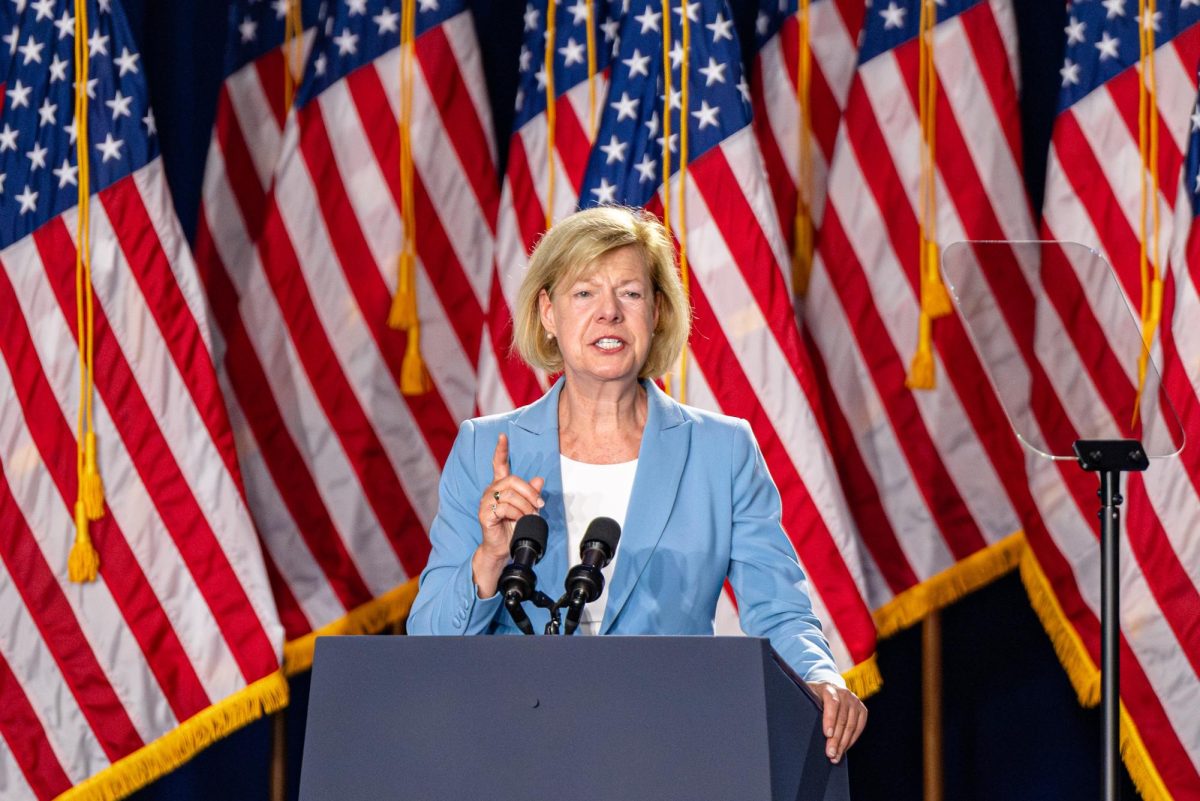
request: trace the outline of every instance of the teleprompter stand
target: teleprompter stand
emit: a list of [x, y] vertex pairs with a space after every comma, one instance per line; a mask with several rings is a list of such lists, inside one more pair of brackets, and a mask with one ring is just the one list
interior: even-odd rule
[[481, 637], [326, 637], [317, 640], [299, 794], [301, 801], [366, 801], [376, 799], [527, 801], [534, 799], [584, 799], [606, 801], [849, 801], [846, 761], [833, 765], [826, 756], [817, 699], [778, 659], [766, 640], [740, 637]]

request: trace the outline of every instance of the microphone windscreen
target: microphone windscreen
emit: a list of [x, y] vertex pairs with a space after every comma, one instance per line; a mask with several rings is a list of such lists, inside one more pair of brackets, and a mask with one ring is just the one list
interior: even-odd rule
[[511, 540], [511, 547], [514, 551], [518, 543], [526, 541], [533, 547], [539, 559], [544, 554], [548, 538], [548, 524], [543, 518], [535, 514], [527, 514], [517, 520]]
[[606, 517], [599, 517], [591, 521], [581, 541], [581, 558], [584, 549], [583, 544], [594, 541], [599, 541], [606, 545], [610, 556], [615, 553], [621, 533], [620, 525], [613, 519]]

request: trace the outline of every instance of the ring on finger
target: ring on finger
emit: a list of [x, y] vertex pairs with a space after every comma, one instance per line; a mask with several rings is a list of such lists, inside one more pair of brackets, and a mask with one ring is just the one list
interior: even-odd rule
[[493, 516], [498, 519], [498, 516], [496, 512], [497, 506], [498, 504], [494, 503], [490, 505], [490, 510]]
[[497, 503], [500, 501], [501, 493], [499, 490], [497, 490], [493, 492], [493, 498]]

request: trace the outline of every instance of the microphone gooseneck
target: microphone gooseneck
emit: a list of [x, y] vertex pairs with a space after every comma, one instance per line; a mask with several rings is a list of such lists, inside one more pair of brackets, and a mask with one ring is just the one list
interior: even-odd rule
[[616, 550], [621, 532], [620, 524], [608, 517], [598, 517], [590, 523], [582, 539], [580, 550], [581, 563], [569, 570], [565, 583], [566, 595], [569, 600], [568, 611], [564, 625], [564, 634], [572, 634], [578, 626], [585, 605], [598, 599], [603, 591], [605, 582], [602, 569], [610, 563]]
[[534, 632], [521, 603], [535, 597], [537, 578], [532, 568], [543, 556], [548, 538], [548, 526], [545, 520], [534, 514], [522, 516], [516, 523], [510, 543], [512, 562], [503, 569], [498, 582], [504, 605], [521, 631], [532, 636]]

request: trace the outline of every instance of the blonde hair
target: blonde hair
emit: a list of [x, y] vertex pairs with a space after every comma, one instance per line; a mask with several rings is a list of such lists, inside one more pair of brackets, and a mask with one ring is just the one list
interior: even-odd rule
[[541, 321], [539, 310], [539, 295], [545, 289], [552, 297], [557, 287], [572, 284], [584, 276], [593, 262], [610, 251], [630, 246], [639, 250], [646, 265], [655, 301], [658, 305], [658, 320], [647, 358], [639, 372], [639, 378], [656, 378], [668, 372], [679, 356], [688, 339], [691, 321], [691, 308], [677, 271], [673, 244], [658, 218], [643, 209], [607, 205], [579, 211], [557, 223], [541, 237], [534, 250], [519, 290], [513, 314], [514, 329], [512, 349], [530, 366], [551, 373], [563, 371], [563, 358], [556, 339], [549, 336]]

